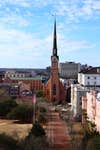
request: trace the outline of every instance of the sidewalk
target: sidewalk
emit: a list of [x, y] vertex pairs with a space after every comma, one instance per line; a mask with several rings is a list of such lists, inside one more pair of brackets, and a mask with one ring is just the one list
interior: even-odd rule
[[67, 129], [66, 124], [64, 121], [59, 118], [59, 114], [58, 112], [50, 111], [50, 113], [48, 115], [48, 120], [49, 120], [48, 122], [46, 131], [48, 139], [49, 139], [49, 143], [50, 141], [53, 145], [54, 143], [55, 150], [69, 150], [69, 145], [68, 140], [69, 142], [69, 137]]

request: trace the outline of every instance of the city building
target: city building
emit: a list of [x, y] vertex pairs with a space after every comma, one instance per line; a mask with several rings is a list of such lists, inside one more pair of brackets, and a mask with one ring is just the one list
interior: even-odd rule
[[12, 96], [19, 96], [19, 85], [15, 83], [11, 84], [13, 83], [0, 83], [0, 94], [1, 98], [3, 96], [9, 96], [7, 95]]
[[4, 96], [8, 96], [9, 94], [10, 87], [10, 83], [0, 83], [0, 97]]
[[11, 84], [9, 88], [9, 95], [12, 96], [19, 96], [19, 85], [17, 84]]
[[61, 78], [60, 76], [60, 81], [61, 81], [63, 85], [66, 90], [66, 102], [70, 103], [71, 101], [71, 84], [75, 84], [76, 80], [75, 82], [75, 79], [69, 79]]
[[73, 116], [79, 118], [77, 117], [81, 116], [82, 112], [82, 96], [85, 96], [87, 91], [88, 91], [88, 89], [83, 87], [79, 84], [71, 84], [71, 109], [73, 113]]
[[80, 63], [70, 62], [66, 62], [64, 63], [60, 63], [59, 66], [59, 73], [61, 77], [71, 79], [77, 79], [78, 77], [78, 72], [80, 72]]
[[78, 83], [83, 86], [88, 87], [90, 89], [100, 90], [100, 67], [92, 67], [87, 69], [86, 69], [78, 73]]
[[[46, 69], [48, 69], [48, 71], [41, 69], [43, 70], [37, 70], [34, 72], [30, 74], [30, 70], [29, 72], [24, 70], [25, 71], [19, 70], [21, 71], [15, 70], [17, 69], [6, 70], [5, 76], [3, 80], [3, 83], [8, 83], [14, 85], [12, 84], [17, 84], [19, 87], [19, 93], [21, 92], [23, 93], [22, 89], [28, 92], [26, 88], [26, 87], [30, 89], [32, 91], [43, 91], [45, 98], [47, 98], [49, 100], [54, 101], [59, 100], [57, 101], [64, 100], [65, 100], [65, 95], [66, 93], [65, 88], [62, 82], [59, 77], [59, 56], [57, 54], [57, 43], [56, 26], [56, 21], [55, 19], [54, 28], [53, 45], [53, 50], [51, 58], [51, 67]], [[10, 92], [12, 95], [17, 93], [16, 87], [12, 87]], [[35, 74], [36, 72], [36, 76]], [[16, 90], [16, 92], [14, 91]]]
[[61, 100], [65, 100], [65, 90], [64, 86], [60, 80], [59, 73], [59, 57], [57, 53], [57, 42], [56, 27], [56, 21], [55, 19], [54, 28], [53, 43], [53, 50], [51, 58], [51, 65], [50, 72], [50, 76], [49, 80], [45, 83], [44, 88], [44, 94], [46, 98], [52, 101]]
[[89, 121], [92, 121], [90, 122], [95, 123], [97, 131], [100, 133], [100, 92], [94, 91], [90, 91], [92, 92], [87, 92], [86, 96], [84, 97], [82, 97], [82, 109], [85, 110], [86, 110], [87, 116]]
[[21, 71], [11, 70], [7, 70], [5, 73], [5, 79], [7, 77], [11, 78], [15, 77], [16, 78], [20, 78], [31, 77], [31, 73], [26, 71]]
[[43, 90], [43, 88], [42, 77], [38, 76], [34, 77], [21, 77], [23, 78], [19, 77], [6, 77], [4, 81], [4, 83], [12, 83], [13, 84], [14, 83], [19, 85], [21, 83], [25, 84], [29, 84], [30, 88], [32, 91], [36, 91]]
[[0, 83], [2, 83], [5, 76], [5, 71], [0, 71]]
[[100, 67], [90, 67], [86, 69], [79, 72], [78, 75], [78, 84], [71, 84], [71, 100], [73, 115], [75, 116], [79, 116], [81, 114], [82, 110], [82, 96], [85, 96], [87, 92], [92, 91], [90, 90], [95, 90], [100, 91]]

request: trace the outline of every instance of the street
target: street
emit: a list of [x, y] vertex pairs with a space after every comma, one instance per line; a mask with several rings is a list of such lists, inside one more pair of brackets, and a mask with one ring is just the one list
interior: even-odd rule
[[53, 109], [52, 111], [52, 106], [48, 106], [48, 122], [46, 130], [47, 137], [49, 142], [53, 145], [54, 145], [55, 149], [56, 150], [69, 150], [68, 137], [67, 127], [65, 122], [59, 118], [59, 113], [54, 111]]

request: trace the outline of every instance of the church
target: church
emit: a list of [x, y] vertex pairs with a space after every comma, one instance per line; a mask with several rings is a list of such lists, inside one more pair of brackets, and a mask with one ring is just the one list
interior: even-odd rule
[[[53, 44], [53, 48], [51, 58], [51, 63], [49, 79], [45, 82], [43, 84], [41, 77], [35, 76], [37, 77], [31, 77], [26, 74], [22, 73], [17, 73], [13, 71], [7, 72], [5, 75], [4, 80], [2, 80], [2, 84], [10, 84], [9, 87], [12, 90], [10, 95], [15, 95], [17, 92], [17, 96], [22, 95], [20, 94], [22, 90], [29, 90], [37, 92], [38, 91], [43, 91], [43, 94], [46, 99], [52, 101], [61, 101], [66, 100], [66, 91], [64, 87], [64, 86], [60, 80], [59, 73], [59, 57], [57, 53], [57, 42], [56, 25], [56, 18], [54, 22], [54, 23], [54, 27]], [[16, 89], [15, 90], [14, 85], [16, 88], [16, 83], [17, 84], [19, 91], [16, 92]], [[10, 87], [14, 86], [13, 87], [13, 88]], [[24, 89], [22, 88], [23, 86], [24, 88]]]
[[54, 24], [54, 28], [53, 43], [53, 48], [51, 58], [51, 66], [50, 77], [48, 81], [46, 83], [43, 88], [44, 94], [44, 95], [48, 100], [53, 101], [61, 101], [67, 99], [65, 98], [66, 96], [66, 91], [64, 87], [64, 86], [60, 80], [59, 75], [59, 57], [57, 53], [57, 40], [56, 25], [56, 18]]

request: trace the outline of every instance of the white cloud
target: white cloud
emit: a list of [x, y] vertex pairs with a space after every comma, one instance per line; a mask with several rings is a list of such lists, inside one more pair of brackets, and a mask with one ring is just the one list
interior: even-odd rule
[[[37, 9], [43, 8], [47, 6], [50, 6], [50, 10], [48, 10], [44, 13], [48, 13], [48, 11], [53, 13], [56, 12], [57, 15], [60, 16], [65, 16], [68, 23], [69, 22], [76, 22], [80, 20], [78, 19], [94, 19], [95, 17], [98, 18], [100, 17], [100, 1], [96, 0], [95, 1], [93, 0], [54, 0], [34, 0], [3, 0], [5, 1], [0, 0], [0, 4], [3, 9], [4, 10], [0, 10], [1, 13], [2, 11], [2, 18], [4, 17], [4, 20], [8, 19], [7, 20], [13, 24], [17, 22], [22, 26], [28, 26], [28, 22], [26, 17], [25, 19], [25, 16], [32, 16], [34, 13], [34, 8], [38, 8]], [[21, 11], [21, 7], [22, 8], [24, 9], [24, 13], [23, 15]], [[9, 5], [13, 5], [9, 7], [8, 7]], [[6, 16], [9, 14], [9, 17]], [[7, 22], [7, 21], [4, 22], [8, 23]], [[22, 18], [22, 23], [21, 21]], [[24, 18], [23, 17], [24, 14]], [[2, 21], [3, 19], [1, 20]]]
[[[45, 8], [43, 14], [41, 14], [42, 18], [45, 13], [49, 13], [47, 11], [55, 12], [59, 16], [64, 16], [64, 19], [65, 19], [66, 17], [67, 22], [75, 22], [80, 20], [78, 19], [94, 19], [95, 17], [99, 18], [100, 6], [100, 2], [96, 0], [54, 0], [23, 0], [0, 0], [0, 12], [0, 56], [9, 60], [15, 58], [21, 62], [21, 59], [25, 61], [30, 61], [36, 64], [36, 59], [38, 62], [38, 59], [45, 63], [44, 61], [49, 61], [49, 58], [52, 52], [52, 36], [51, 34], [46, 36], [45, 37], [44, 32], [42, 32], [44, 38], [40, 38], [39, 35], [41, 33], [37, 33], [41, 28], [39, 23], [39, 30], [37, 30], [38, 26], [36, 26], [38, 21], [42, 24], [41, 22], [41, 18], [36, 17], [38, 16], [33, 17], [35, 12], [33, 8], [37, 8], [37, 12], [40, 11], [40, 12], [35, 14], [37, 15], [41, 13], [40, 8]], [[58, 41], [58, 50], [61, 55], [62, 51], [66, 56], [66, 52], [73, 51], [83, 50], [93, 48], [95, 47], [95, 45], [90, 43], [87, 41], [83, 39], [84, 40], [75, 40], [66, 38], [62, 33], [63, 30], [71, 30], [72, 26], [68, 27], [71, 29], [66, 29], [64, 22], [65, 20], [63, 20], [62, 23], [58, 24], [58, 29], [59, 33], [57, 33]], [[31, 29], [31, 23], [33, 26], [33, 28], [36, 27], [36, 31]], [[48, 6], [50, 6], [50, 10], [47, 10]], [[28, 32], [26, 32], [30, 30], [34, 33]], [[43, 20], [46, 24], [47, 20]], [[45, 27], [43, 27], [43, 31], [44, 30]], [[46, 56], [46, 58], [43, 57]], [[36, 33], [37, 35], [34, 34]]]
[[93, 1], [93, 9], [98, 10], [100, 10], [100, 1]]
[[[17, 5], [24, 7], [29, 7], [32, 1], [30, 0], [4, 0], [4, 2], [2, 2], [2, 5], [4, 5], [8, 3], [8, 4]], [[2, 1], [3, 0], [1, 0], [1, 1]]]
[[47, 1], [41, 0], [33, 0], [35, 1], [31, 0], [4, 0], [2, 3], [2, 0], [0, 0], [1, 5], [12, 4], [10, 5], [18, 6], [26, 8], [33, 7], [43, 7], [49, 4], [52, 4], [53, 2], [53, 0], [45, 0]]
[[76, 40], [78, 41], [74, 40], [70, 39], [71, 40], [66, 39], [62, 39], [61, 41], [59, 38], [59, 42], [61, 46], [59, 46], [60, 51], [62, 52], [63, 49], [63, 52], [79, 51], [80, 50], [81, 51], [87, 49], [85, 50], [90, 49], [91, 49], [95, 47], [95, 44], [89, 43], [88, 41], [84, 40]]
[[[48, 44], [48, 38], [46, 39], [42, 40], [35, 37], [30, 33], [25, 32], [23, 31], [13, 30], [9, 30], [2, 28], [0, 30], [0, 54], [4, 54], [3, 53], [7, 55], [8, 57], [8, 53], [10, 53], [14, 55], [15, 56], [20, 56], [20, 52], [21, 53], [25, 54], [26, 52], [26, 55], [32, 54], [33, 56], [37, 56], [41, 55], [41, 50], [43, 53], [44, 45], [46, 46], [44, 47], [49, 47], [47, 46]], [[43, 41], [45, 40], [45, 42]]]
[[[78, 21], [78, 20], [83, 18], [84, 19], [92, 19], [90, 18], [94, 19], [94, 16], [95, 18], [97, 14], [99, 18], [100, 6], [100, 1], [88, 0], [68, 0], [64, 1], [66, 0], [62, 0], [57, 2], [59, 3], [56, 5], [54, 5], [55, 12], [59, 15], [61, 15], [66, 16], [67, 20], [68, 23], [68, 21], [73, 22]], [[97, 10], [99, 11], [96, 11]]]
[[18, 27], [26, 27], [30, 25], [31, 24], [29, 20], [22, 16], [16, 14], [8, 13], [8, 14], [0, 18], [0, 20], [1, 24], [0, 22], [1, 25], [4, 24], [7, 26], [7, 25], [12, 26], [12, 25]]
[[[44, 39], [39, 39], [41, 38], [37, 37], [31, 33], [28, 33], [23, 31], [13, 30], [9, 30], [2, 28], [0, 30], [0, 55], [1, 57], [0, 62], [1, 66], [5, 64], [5, 66], [12, 67], [17, 67], [15, 66], [22, 67], [31, 67], [48, 66], [46, 65], [50, 64], [50, 57], [52, 53], [52, 35], [47, 35], [49, 36], [44, 37]], [[58, 55], [62, 56], [67, 57], [67, 53], [72, 51], [81, 51], [87, 49], [89, 50], [90, 49], [96, 46], [84, 40], [76, 41], [75, 41], [71, 39], [69, 40], [59, 33], [58, 34]]]

